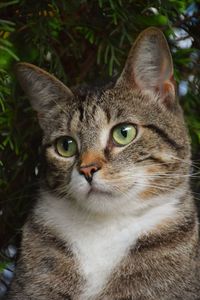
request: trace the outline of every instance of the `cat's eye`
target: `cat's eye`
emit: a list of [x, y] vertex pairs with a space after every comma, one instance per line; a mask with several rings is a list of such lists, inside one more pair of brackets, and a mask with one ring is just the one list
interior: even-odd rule
[[114, 127], [112, 133], [112, 137], [116, 145], [117, 144], [119, 146], [124, 146], [128, 144], [136, 137], [137, 133], [136, 127], [134, 125], [126, 123], [122, 123], [124, 124], [120, 124]]
[[75, 140], [71, 137], [67, 136], [63, 137], [61, 137], [56, 140], [56, 149], [59, 155], [65, 157], [70, 157], [74, 156], [77, 152], [77, 144]]

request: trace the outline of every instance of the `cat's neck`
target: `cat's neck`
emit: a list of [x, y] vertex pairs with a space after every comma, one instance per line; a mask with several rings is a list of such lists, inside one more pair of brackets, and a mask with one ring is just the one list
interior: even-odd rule
[[114, 269], [128, 253], [129, 249], [134, 249], [139, 239], [155, 232], [164, 226], [168, 227], [182, 217], [183, 211], [180, 207], [181, 202], [186, 194], [186, 192], [183, 187], [173, 193], [164, 195], [159, 198], [151, 199], [151, 205], [143, 205], [137, 212], [133, 210], [124, 212], [120, 214], [113, 213], [112, 215], [92, 214], [83, 210], [72, 202], [65, 199], [59, 199], [46, 192], [41, 194], [41, 198], [36, 208], [35, 213], [37, 216], [37, 222], [48, 227], [53, 234], [60, 239], [67, 245], [71, 245], [72, 251], [78, 259], [81, 271], [86, 280], [87, 284], [85, 290], [80, 299], [94, 299], [95, 295], [99, 294]]

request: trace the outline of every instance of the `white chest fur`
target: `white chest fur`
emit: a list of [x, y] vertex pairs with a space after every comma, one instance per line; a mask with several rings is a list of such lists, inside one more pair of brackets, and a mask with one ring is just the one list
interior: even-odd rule
[[83, 292], [78, 300], [87, 300], [95, 299], [95, 296], [101, 292], [107, 281], [109, 276], [113, 270], [127, 253], [130, 248], [134, 246], [139, 236], [150, 231], [165, 219], [173, 217], [177, 211], [176, 207], [177, 199], [169, 203], [163, 199], [160, 205], [152, 208], [138, 216], [130, 215], [113, 216], [111, 217], [92, 216], [88, 214], [84, 214], [78, 209], [63, 200], [54, 199], [50, 196], [45, 195], [44, 200], [37, 210], [44, 222], [50, 226], [58, 236], [68, 243], [72, 244], [72, 250], [79, 261], [80, 271], [85, 278], [87, 283]]

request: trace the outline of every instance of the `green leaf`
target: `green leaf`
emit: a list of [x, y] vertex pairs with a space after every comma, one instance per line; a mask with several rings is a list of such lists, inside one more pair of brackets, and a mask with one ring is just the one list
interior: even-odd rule
[[1, 8], [5, 8], [5, 7], [19, 3], [19, 0], [12, 0], [14, 1], [3, 2], [5, 3], [0, 3], [0, 10]]
[[0, 45], [0, 49], [6, 52], [17, 61], [19, 61], [20, 60], [18, 56], [17, 55], [16, 56], [14, 52], [6, 47]]

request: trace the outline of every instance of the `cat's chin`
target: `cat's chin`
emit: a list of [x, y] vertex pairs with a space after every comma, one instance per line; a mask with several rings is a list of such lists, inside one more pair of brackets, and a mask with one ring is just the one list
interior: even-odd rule
[[109, 190], [111, 191], [98, 187], [92, 187], [83, 193], [83, 190], [80, 194], [80, 191], [73, 194], [73, 198], [80, 207], [88, 212], [96, 214], [112, 215], [116, 214], [125, 213], [137, 210], [141, 205], [141, 203], [138, 203], [136, 195], [137, 195], [136, 191], [130, 190], [126, 197], [123, 197], [123, 195], [115, 191]]
[[91, 184], [88, 183], [83, 176], [82, 176], [75, 171], [72, 174], [72, 179], [69, 186], [70, 194], [77, 204], [84, 209], [93, 213], [100, 213], [113, 214], [114, 212], [119, 213], [123, 211], [127, 211], [134, 210], [140, 206], [140, 201], [138, 204], [138, 192], [141, 191], [142, 187], [138, 187], [133, 183], [128, 187], [126, 191], [121, 191], [115, 187], [104, 182], [101, 178], [96, 176]]
[[101, 195], [105, 197], [106, 196], [110, 196], [110, 197], [114, 196], [112, 192], [110, 191], [106, 191], [96, 187], [92, 186], [91, 187], [87, 194], [87, 197], [91, 197], [95, 196], [95, 197], [99, 195]]

